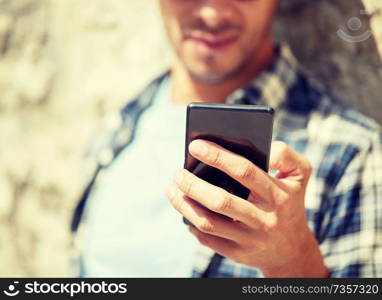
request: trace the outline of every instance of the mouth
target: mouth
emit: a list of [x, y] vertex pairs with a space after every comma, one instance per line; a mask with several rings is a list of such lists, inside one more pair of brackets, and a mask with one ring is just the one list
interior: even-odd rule
[[185, 36], [185, 40], [191, 41], [197, 44], [201, 45], [210, 49], [211, 50], [220, 50], [229, 46], [234, 43], [238, 40], [238, 34], [235, 32], [224, 32], [217, 34], [213, 34], [200, 31], [193, 31]]

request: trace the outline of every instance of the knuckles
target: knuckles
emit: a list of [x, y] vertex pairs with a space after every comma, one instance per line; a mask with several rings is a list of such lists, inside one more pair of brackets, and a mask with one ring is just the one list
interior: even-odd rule
[[174, 196], [170, 198], [170, 201], [172, 205], [178, 212], [182, 213], [184, 209], [185, 204], [186, 204], [187, 199], [183, 194], [183, 197], [179, 196], [180, 192], [177, 192]]
[[238, 167], [235, 171], [235, 177], [240, 181], [256, 180], [255, 179], [255, 171], [254, 167], [250, 164], [245, 163], [240, 167]]
[[277, 217], [274, 217], [267, 220], [267, 222], [263, 224], [262, 228], [265, 233], [267, 234], [271, 234], [276, 231], [277, 231], [279, 226], [278, 227], [278, 222]]
[[191, 180], [186, 180], [188, 179], [184, 180], [183, 179], [182, 188], [183, 192], [187, 195], [190, 195], [193, 189], [193, 181]]
[[199, 230], [205, 233], [214, 233], [216, 229], [216, 226], [213, 221], [206, 217], [203, 217], [198, 223], [196, 226]]
[[198, 234], [196, 236], [198, 240], [201, 244], [205, 246], [209, 246], [210, 242], [209, 244], [210, 240], [209, 239], [206, 235]]
[[180, 212], [182, 211], [183, 204], [182, 201], [181, 201], [175, 196], [171, 198], [170, 199], [171, 203], [176, 210]]
[[280, 191], [273, 192], [273, 198], [277, 200], [275, 201], [276, 207], [277, 210], [277, 206], [282, 206], [291, 202], [292, 200], [292, 195], [289, 193], [291, 192], [283, 191], [278, 190]]
[[212, 165], [217, 166], [221, 166], [222, 164], [222, 155], [220, 151], [218, 150], [214, 150], [212, 156], [211, 154], [210, 160], [212, 164]]
[[176, 185], [178, 186], [180, 190], [184, 192], [186, 195], [190, 195], [193, 189], [194, 182], [193, 181], [191, 177], [190, 179], [189, 173], [188, 175], [185, 171], [181, 171], [181, 177], [179, 180], [179, 176], [175, 181]]
[[217, 198], [216, 202], [215, 200], [212, 208], [215, 212], [222, 213], [227, 212], [231, 210], [233, 205], [233, 201], [232, 197], [228, 192], [222, 191], [220, 197], [217, 197]]

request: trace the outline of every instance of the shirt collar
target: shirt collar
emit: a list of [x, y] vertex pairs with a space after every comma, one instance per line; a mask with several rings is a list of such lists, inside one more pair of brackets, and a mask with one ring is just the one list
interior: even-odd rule
[[267, 105], [275, 109], [276, 109], [286, 100], [289, 90], [293, 85], [297, 79], [297, 74], [298, 64], [291, 52], [288, 46], [284, 44], [276, 45], [275, 56], [271, 64], [263, 72], [256, 76], [248, 87], [239, 89], [230, 94], [227, 98], [226, 103], [229, 104], [246, 104]]

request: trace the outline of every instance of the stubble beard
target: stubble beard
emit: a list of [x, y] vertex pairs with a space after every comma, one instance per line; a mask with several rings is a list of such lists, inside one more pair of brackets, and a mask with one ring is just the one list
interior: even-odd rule
[[[247, 59], [243, 59], [238, 65], [234, 67], [230, 70], [229, 71], [222, 74], [210, 74], [202, 75], [198, 74], [195, 72], [193, 72], [192, 68], [188, 66], [185, 62], [181, 60], [184, 67], [191, 78], [198, 82], [206, 84], [219, 84], [231, 79], [235, 77], [239, 74], [244, 71], [250, 60], [248, 57]], [[213, 55], [209, 55], [211, 56], [205, 58], [206, 63], [214, 64], [213, 60], [215, 59]]]

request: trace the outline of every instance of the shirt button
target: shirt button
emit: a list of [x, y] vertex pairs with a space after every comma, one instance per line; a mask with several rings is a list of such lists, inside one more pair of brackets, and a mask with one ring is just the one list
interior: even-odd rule
[[119, 131], [116, 137], [115, 142], [117, 148], [121, 147], [125, 145], [129, 142], [132, 135], [132, 131], [131, 128], [127, 127]]
[[112, 161], [114, 157], [114, 154], [112, 150], [108, 148], [106, 148], [101, 151], [98, 157], [98, 161], [100, 165], [100, 166], [105, 167], [109, 165]]

